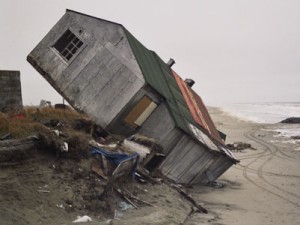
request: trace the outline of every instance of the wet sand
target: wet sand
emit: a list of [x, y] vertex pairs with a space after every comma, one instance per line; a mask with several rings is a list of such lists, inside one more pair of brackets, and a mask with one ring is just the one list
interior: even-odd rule
[[277, 124], [258, 124], [242, 121], [223, 113], [216, 108], [210, 108], [211, 115], [218, 129], [228, 135], [226, 143], [231, 143], [240, 141], [250, 143], [256, 150], [247, 149], [241, 152], [235, 152], [235, 154], [242, 162], [232, 167], [217, 180], [225, 186], [222, 188], [197, 186], [190, 190], [193, 195], [210, 212], [206, 215], [200, 214], [193, 214], [184, 225], [192, 225], [200, 224], [253, 225], [259, 224], [270, 225], [279, 225], [286, 224], [293, 225], [300, 224], [300, 157], [299, 144], [290, 142], [290, 138], [276, 137], [277, 132], [270, 131], [287, 125]]

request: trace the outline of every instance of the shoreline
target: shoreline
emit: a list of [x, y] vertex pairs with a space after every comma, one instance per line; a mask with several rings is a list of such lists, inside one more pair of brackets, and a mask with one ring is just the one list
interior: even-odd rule
[[247, 122], [222, 112], [220, 109], [211, 107], [209, 110], [210, 114], [218, 129], [228, 135], [225, 143], [244, 142], [251, 144], [256, 150], [247, 149], [240, 152], [234, 152], [235, 156], [242, 161], [240, 163], [232, 167], [221, 176], [218, 180], [224, 187], [220, 188], [197, 186], [190, 190], [192, 194], [210, 212], [207, 215], [193, 214], [185, 225], [200, 224], [227, 224], [233, 225], [241, 224], [245, 225], [262, 224], [279, 225], [283, 224], [296, 225], [300, 220], [300, 216], [299, 212], [300, 206], [300, 152], [295, 150], [298, 146], [292, 143], [284, 142], [287, 138], [281, 137], [276, 137], [276, 131], [271, 130], [279, 124], [263, 124]]

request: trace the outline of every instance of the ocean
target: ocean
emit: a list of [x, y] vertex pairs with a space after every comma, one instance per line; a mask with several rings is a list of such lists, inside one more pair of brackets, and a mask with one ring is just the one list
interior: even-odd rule
[[257, 123], [277, 123], [289, 117], [300, 117], [300, 102], [295, 103], [247, 103], [231, 104], [225, 105], [220, 107], [223, 111], [232, 115], [238, 117], [243, 120], [250, 121]]
[[[285, 119], [291, 117], [300, 117], [300, 102], [290, 102], [292, 103], [284, 102], [285, 103], [279, 102], [281, 103], [249, 103], [229, 104], [221, 106], [220, 105], [220, 109], [224, 112], [228, 114], [239, 118], [239, 119], [256, 123], [276, 124]], [[300, 124], [279, 124], [275, 130], [280, 134], [278, 135], [288, 137], [295, 136], [300, 136]]]

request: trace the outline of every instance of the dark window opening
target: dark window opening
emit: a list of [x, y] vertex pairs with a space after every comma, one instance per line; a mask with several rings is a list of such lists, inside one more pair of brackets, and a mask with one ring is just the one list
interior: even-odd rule
[[144, 166], [150, 173], [154, 171], [162, 162], [165, 158], [166, 156], [164, 154], [156, 153], [146, 165]]
[[53, 47], [68, 61], [73, 57], [83, 44], [83, 42], [74, 34], [69, 30], [67, 30], [58, 40], [54, 45]]

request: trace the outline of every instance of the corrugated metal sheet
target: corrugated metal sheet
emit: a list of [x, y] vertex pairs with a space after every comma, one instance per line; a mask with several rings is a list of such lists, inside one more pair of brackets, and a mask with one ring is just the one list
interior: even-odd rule
[[214, 139], [223, 144], [225, 144], [224, 143], [219, 134], [207, 110], [200, 96], [190, 88], [180, 76], [174, 71], [172, 71], [175, 78], [183, 96], [184, 96], [186, 102], [194, 120], [211, 135]]

